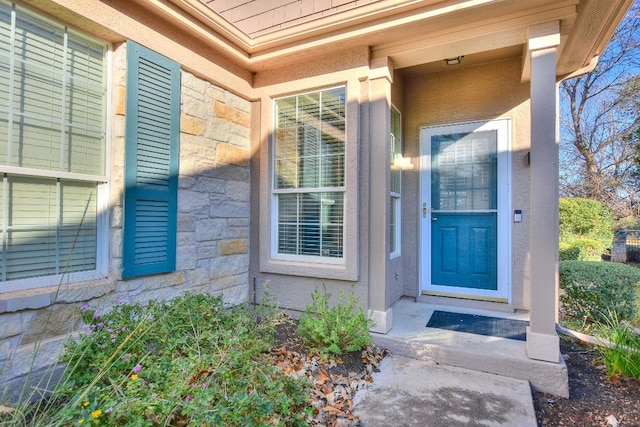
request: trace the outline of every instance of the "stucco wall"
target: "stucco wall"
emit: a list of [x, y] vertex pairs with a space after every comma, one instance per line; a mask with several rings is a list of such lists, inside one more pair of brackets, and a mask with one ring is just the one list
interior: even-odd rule
[[126, 80], [126, 43], [114, 47], [112, 75], [112, 108], [109, 115], [110, 139], [107, 144], [110, 152], [110, 183], [109, 224], [110, 255], [109, 278], [25, 291], [0, 294], [0, 380], [23, 376], [29, 372], [35, 344], [41, 345], [35, 363], [36, 369], [54, 363], [64, 339], [78, 328], [78, 317], [74, 311], [84, 303], [103, 311], [119, 302], [144, 302], [154, 299], [169, 299], [188, 292], [222, 294], [226, 303], [236, 304], [246, 301], [248, 293], [250, 194], [249, 168], [250, 150], [249, 134], [251, 103], [187, 72], [182, 71], [180, 153], [177, 231], [177, 263], [176, 272], [122, 281], [120, 277], [122, 259], [123, 182]]
[[521, 64], [520, 57], [476, 66], [451, 67], [444, 72], [425, 74], [406, 73], [404, 77], [404, 157], [410, 157], [414, 168], [403, 174], [403, 256], [405, 276], [404, 291], [406, 295], [418, 296], [420, 215], [419, 156], [419, 134], [422, 127], [497, 118], [510, 118], [512, 127], [512, 186], [511, 190], [512, 208], [522, 210], [524, 222], [512, 225], [512, 308], [517, 309], [528, 309], [528, 278], [527, 261], [529, 233], [528, 228], [528, 211], [529, 175], [527, 156], [530, 147], [529, 98], [529, 85], [520, 83]]

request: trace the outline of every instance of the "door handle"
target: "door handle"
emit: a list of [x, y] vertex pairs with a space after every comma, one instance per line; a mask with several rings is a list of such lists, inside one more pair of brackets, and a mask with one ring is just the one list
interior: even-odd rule
[[427, 204], [425, 201], [422, 206], [422, 210], [423, 218], [426, 218], [427, 216], [428, 211]]

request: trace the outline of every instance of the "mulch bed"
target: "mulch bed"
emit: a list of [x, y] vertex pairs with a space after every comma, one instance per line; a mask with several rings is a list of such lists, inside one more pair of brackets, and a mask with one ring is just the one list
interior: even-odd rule
[[567, 365], [569, 379], [570, 399], [565, 399], [537, 392], [533, 393], [534, 403], [537, 420], [540, 427], [562, 426], [609, 426], [613, 427], [640, 426], [640, 381], [631, 379], [619, 378], [609, 379], [606, 369], [602, 363], [598, 353], [594, 347], [562, 336], [560, 348]]
[[324, 360], [309, 351], [296, 331], [297, 321], [292, 319], [279, 325], [276, 332], [276, 347], [272, 352], [273, 362], [282, 371], [288, 375], [299, 377], [306, 376], [314, 386], [309, 397], [314, 410], [308, 422], [312, 426], [339, 426], [344, 427], [360, 425], [360, 420], [353, 412], [353, 400], [358, 390], [372, 381], [372, 373], [377, 371], [379, 366], [387, 351], [372, 345], [361, 351], [347, 353]]

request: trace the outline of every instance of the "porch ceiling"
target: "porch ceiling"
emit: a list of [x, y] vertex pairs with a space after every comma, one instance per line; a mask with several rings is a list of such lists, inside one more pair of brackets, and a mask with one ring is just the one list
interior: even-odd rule
[[601, 53], [615, 28], [633, 0], [358, 0], [301, 0], [283, 0], [279, 2], [255, 0], [133, 0], [170, 17], [192, 33], [208, 38], [212, 48], [219, 49], [252, 72], [282, 67], [295, 62], [312, 60], [332, 52], [368, 46], [373, 58], [391, 57], [395, 68], [429, 71], [442, 67], [444, 57], [464, 56], [466, 64], [522, 54], [527, 41], [527, 29], [531, 26], [559, 20], [562, 36], [558, 64], [558, 77], [582, 71]]

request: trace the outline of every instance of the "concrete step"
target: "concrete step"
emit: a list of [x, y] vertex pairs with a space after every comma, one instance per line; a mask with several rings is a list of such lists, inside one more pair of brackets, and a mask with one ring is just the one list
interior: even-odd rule
[[[463, 368], [528, 381], [535, 390], [563, 397], [569, 397], [567, 368], [564, 360], [554, 363], [530, 359], [526, 353], [526, 343], [522, 341], [425, 327], [431, 314], [439, 307], [426, 304], [402, 300], [393, 305], [393, 328], [386, 334], [372, 334], [374, 344], [388, 349], [391, 353], [419, 360], [429, 361], [443, 365]], [[502, 313], [490, 313], [483, 311], [475, 314], [509, 317]], [[451, 306], [445, 309], [451, 311]]]

